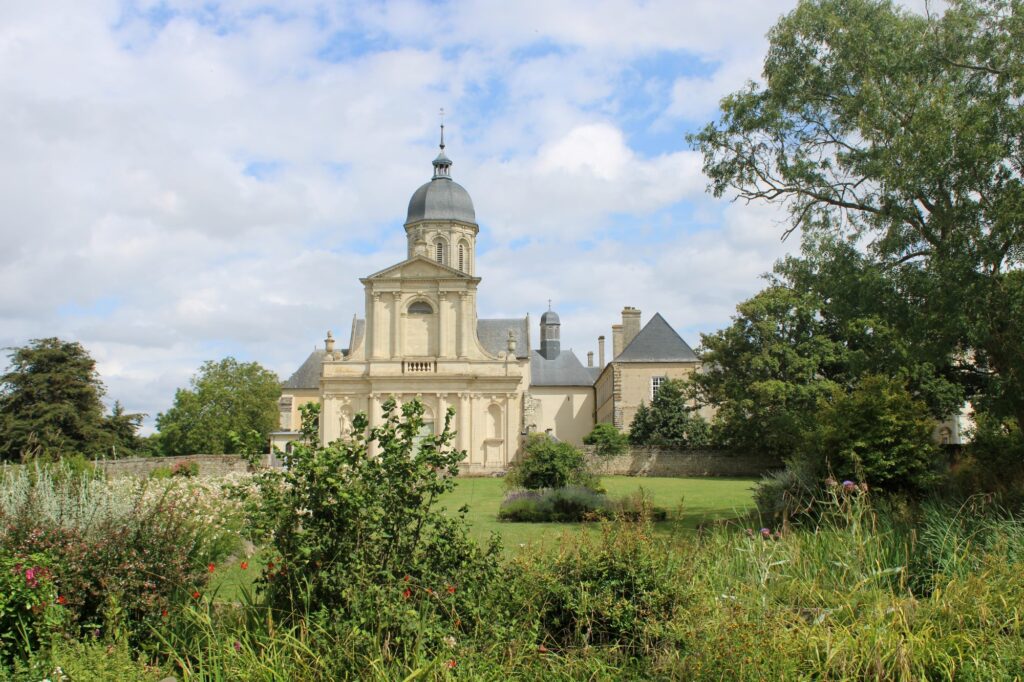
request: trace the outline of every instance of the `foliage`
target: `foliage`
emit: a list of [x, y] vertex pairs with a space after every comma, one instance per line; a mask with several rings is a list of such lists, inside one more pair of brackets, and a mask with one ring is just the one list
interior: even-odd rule
[[115, 403], [114, 413], [106, 418], [101, 400], [105, 390], [95, 369], [95, 362], [81, 344], [56, 338], [34, 339], [26, 346], [10, 349], [11, 365], [0, 381], [0, 460], [17, 461], [35, 457], [54, 460], [74, 453], [88, 457], [132, 454], [135, 444], [136, 432], [143, 415], [125, 414], [119, 403]]
[[789, 456], [800, 447], [814, 424], [818, 401], [836, 390], [837, 384], [834, 378], [844, 352], [841, 344], [826, 334], [819, 314], [820, 302], [811, 295], [782, 286], [771, 286], [737, 307], [737, 313], [730, 326], [711, 335], [703, 335], [701, 354], [704, 370], [692, 378], [700, 400], [717, 408], [716, 429], [723, 444], [740, 451], [756, 452], [777, 457]]
[[[445, 630], [439, 623], [450, 622], [455, 604], [488, 587], [500, 549], [495, 544], [483, 551], [468, 536], [464, 509], [452, 516], [436, 505], [440, 497], [451, 490], [465, 452], [452, 449], [451, 410], [447, 413], [443, 432], [436, 436], [421, 437], [423, 407], [418, 401], [397, 406], [393, 398], [383, 403], [383, 422], [368, 432], [365, 414], [356, 415], [352, 437], [323, 446], [299, 444], [292, 451], [286, 472], [266, 471], [257, 476], [262, 494], [262, 507], [256, 521], [273, 532], [269, 539], [276, 556], [264, 569], [262, 586], [268, 605], [292, 618], [319, 608], [331, 628], [357, 627], [385, 633], [400, 650], [414, 642], [425, 620], [437, 624], [429, 634], [437, 641]], [[459, 618], [482, 617], [467, 613]]]
[[173, 477], [178, 477], [193, 478], [199, 475], [199, 464], [194, 460], [186, 460], [178, 462], [171, 468], [170, 475]]
[[866, 376], [850, 393], [839, 395], [818, 411], [818, 422], [804, 456], [810, 458], [823, 478], [829, 473], [840, 479], [852, 479], [864, 482], [875, 488], [891, 492], [906, 492], [919, 494], [931, 488], [938, 480], [939, 451], [932, 439], [934, 424], [922, 402], [915, 400], [899, 382], [880, 376]]
[[687, 388], [684, 382], [677, 380], [664, 380], [658, 389], [649, 409], [642, 403], [634, 415], [629, 434], [629, 442], [636, 446], [652, 446], [682, 449], [695, 449], [709, 446], [711, 436], [710, 427], [696, 412], [686, 394]]
[[550, 489], [518, 490], [510, 491], [502, 503], [498, 513], [498, 520], [516, 522], [575, 522], [608, 518], [612, 508], [606, 496], [587, 488], [570, 486]]
[[716, 196], [735, 191], [742, 199], [784, 203], [804, 235], [841, 235], [860, 242], [869, 260], [892, 275], [898, 302], [909, 314], [885, 319], [903, 339], [923, 340], [919, 347], [953, 366], [954, 378], [982, 410], [1024, 423], [1024, 356], [1019, 339], [1024, 327], [1024, 234], [1021, 141], [1024, 137], [1024, 114], [1020, 105], [1024, 84], [1024, 29], [1018, 0], [953, 0], [944, 13], [925, 17], [902, 10], [887, 0], [804, 0], [772, 29], [762, 88], [754, 83], [722, 100], [722, 117], [690, 140], [704, 153], [704, 167]]
[[597, 423], [593, 429], [583, 440], [583, 444], [595, 446], [595, 454], [601, 457], [612, 457], [627, 453], [629, 445], [629, 437], [610, 423]]
[[545, 434], [533, 433], [527, 439], [522, 457], [511, 466], [505, 478], [509, 488], [539, 489], [544, 488], [561, 488], [571, 485], [596, 489], [598, 482], [596, 478], [587, 472], [583, 452], [568, 443], [554, 440]]
[[243, 363], [229, 357], [218, 362], [206, 361], [192, 379], [188, 389], [180, 389], [176, 392], [174, 404], [168, 411], [157, 416], [160, 445], [165, 455], [232, 454], [254, 448], [257, 442], [261, 451], [278, 420], [276, 402], [280, 392], [280, 385], [276, 375], [255, 362]]
[[1014, 420], [995, 418], [989, 415], [981, 414], [976, 416], [976, 423], [967, 446], [956, 462], [949, 483], [950, 491], [962, 498], [981, 492], [994, 493], [1010, 508], [1024, 509], [1024, 437]]

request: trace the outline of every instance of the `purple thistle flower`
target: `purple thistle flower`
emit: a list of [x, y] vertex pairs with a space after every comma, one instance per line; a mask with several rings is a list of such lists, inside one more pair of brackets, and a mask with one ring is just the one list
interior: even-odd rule
[[853, 481], [849, 480], [844, 480], [842, 484], [844, 491], [851, 492], [856, 489], [856, 485]]
[[761, 528], [760, 533], [762, 537], [767, 539], [771, 537], [771, 532], [769, 528]]

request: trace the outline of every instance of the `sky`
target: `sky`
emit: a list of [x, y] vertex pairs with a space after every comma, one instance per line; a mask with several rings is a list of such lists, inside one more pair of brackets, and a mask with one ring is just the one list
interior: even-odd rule
[[608, 336], [624, 305], [641, 308], [644, 324], [658, 311], [690, 344], [728, 324], [737, 304], [757, 292], [776, 258], [798, 249], [797, 239], [782, 240], [786, 216], [776, 209], [708, 196], [700, 156], [684, 139], [716, 117], [718, 100], [760, 75], [770, 27], [796, 4], [791, 0], [614, 0], [418, 2], [209, 1], [5, 0], [0, 9], [0, 346], [9, 348], [51, 335], [81, 342], [96, 360], [110, 403], [148, 414], [145, 432], [205, 360], [257, 361], [287, 379], [330, 328], [345, 346], [354, 313], [363, 316], [360, 278], [405, 258], [404, 223], [409, 196], [431, 176], [443, 106], [452, 176], [471, 193], [480, 227], [477, 254], [480, 317], [532, 316], [535, 346], [539, 317], [551, 303], [562, 319], [562, 343], [585, 361], [599, 334]]

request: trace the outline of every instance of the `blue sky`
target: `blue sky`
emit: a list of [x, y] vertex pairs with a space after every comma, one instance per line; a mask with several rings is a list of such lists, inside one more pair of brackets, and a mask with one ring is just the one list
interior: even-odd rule
[[82, 342], [96, 358], [110, 397], [155, 418], [203, 361], [229, 356], [259, 361], [286, 378], [331, 328], [345, 345], [353, 313], [362, 315], [361, 277], [404, 258], [403, 220], [411, 192], [430, 177], [442, 106], [454, 176], [473, 196], [480, 227], [480, 316], [540, 315], [551, 298], [562, 317], [562, 342], [584, 358], [627, 305], [662, 314], [695, 347], [701, 334], [725, 326], [736, 304], [761, 288], [759, 276], [796, 243], [781, 243], [783, 217], [777, 210], [707, 197], [698, 155], [684, 138], [716, 116], [718, 99], [759, 75], [768, 30], [793, 1], [711, 0], [460, 2], [74, 1], [54, 4], [15, 0], [0, 4], [0, 200], [5, 208], [0, 224], [0, 344], [8, 347], [53, 334]]

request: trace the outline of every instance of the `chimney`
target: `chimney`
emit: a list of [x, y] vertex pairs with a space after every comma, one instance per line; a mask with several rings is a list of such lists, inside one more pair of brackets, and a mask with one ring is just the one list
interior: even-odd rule
[[605, 337], [602, 335], [598, 337], [598, 351], [599, 355], [598, 358], [599, 366], [602, 370], [605, 365]]
[[623, 336], [622, 347], [624, 350], [639, 333], [641, 328], [641, 310], [630, 306], [625, 306], [622, 311], [622, 326]]
[[592, 368], [594, 365], [594, 352], [589, 350], [587, 354], [588, 368]]
[[612, 360], [614, 360], [622, 351], [624, 347], [623, 340], [623, 324], [616, 324], [612, 326]]

